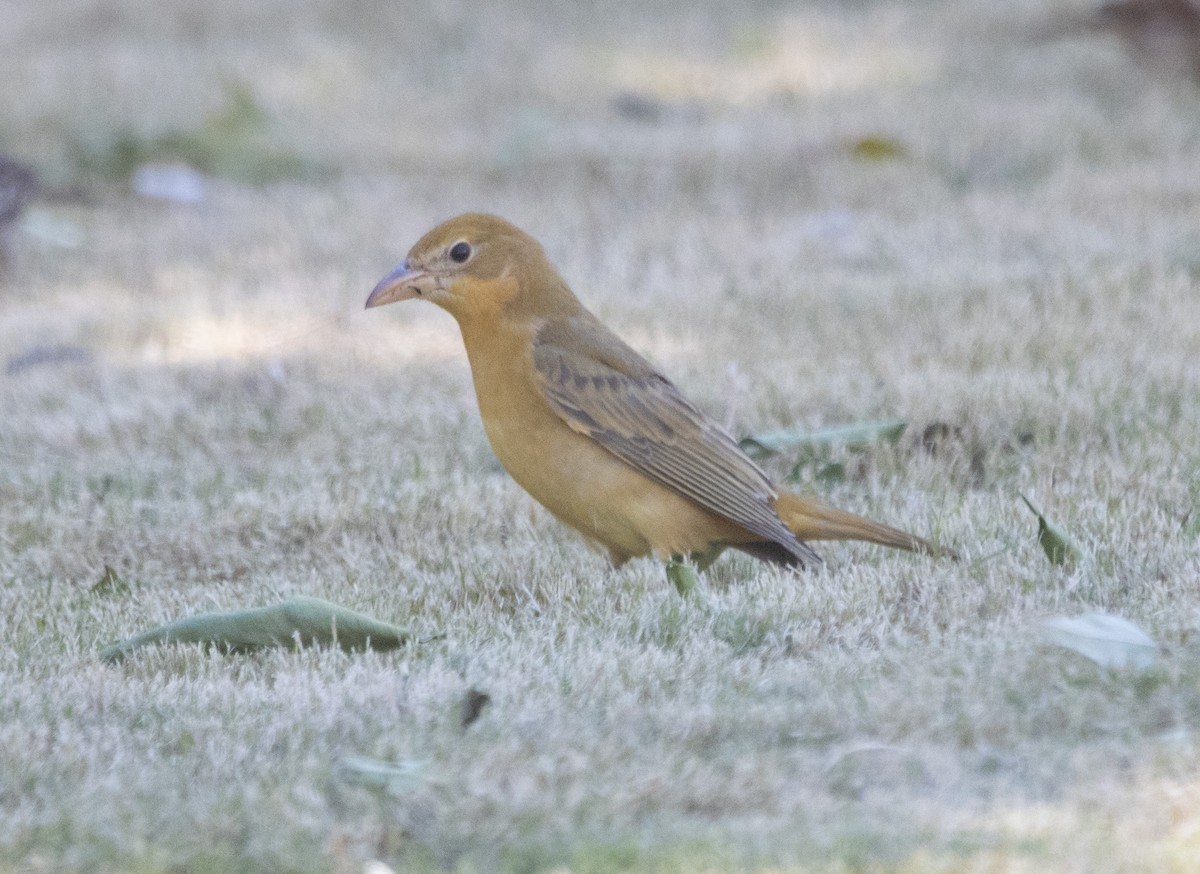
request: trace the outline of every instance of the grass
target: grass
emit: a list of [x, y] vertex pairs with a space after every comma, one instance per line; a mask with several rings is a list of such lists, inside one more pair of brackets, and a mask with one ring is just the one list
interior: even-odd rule
[[[0, 27], [0, 73], [13, 97], [0, 124], [0, 147], [89, 192], [87, 202], [38, 205], [0, 283], [0, 674], [0, 869], [26, 871], [357, 871], [374, 858], [397, 870], [917, 872], [1190, 870], [1200, 845], [1198, 506], [1200, 399], [1200, 95], [1153, 80], [1101, 37], [1031, 42], [1042, 4], [616, 5], [602, 18], [553, 4], [353, 7], [311, 0], [301, 4], [59, 3], [17, 2]], [[896, 418], [910, 422], [900, 440], [802, 465], [784, 453], [764, 464], [841, 505], [947, 541], [967, 556], [957, 565], [852, 545], [822, 547], [828, 566], [798, 576], [729, 556], [684, 601], [652, 561], [613, 570], [509, 482], [485, 445], [457, 332], [448, 316], [419, 304], [362, 313], [366, 292], [428, 226], [467, 208], [501, 212], [531, 231], [594, 310], [739, 434]], [[111, 668], [96, 659], [101, 646], [185, 614], [270, 604], [296, 593], [323, 597], [409, 628], [427, 642], [388, 654], [273, 651], [235, 657], [183, 647], [146, 650]], [[1112, 672], [1038, 642], [1042, 617], [1101, 609], [1134, 620], [1165, 648], [1148, 672]], [[213, 176], [198, 206], [146, 201], [80, 157], [202, 141]], [[1022, 492], [1094, 558], [1075, 568], [1047, 564]], [[254, 106], [228, 155], [214, 129], [233, 92]], [[35, 231], [48, 220], [71, 227], [82, 244], [67, 249]], [[398, 767], [383, 783], [346, 766], [359, 756]], [[490, 696], [477, 721], [463, 728], [460, 704], [472, 689]], [[125, 584], [100, 586], [108, 565]]]

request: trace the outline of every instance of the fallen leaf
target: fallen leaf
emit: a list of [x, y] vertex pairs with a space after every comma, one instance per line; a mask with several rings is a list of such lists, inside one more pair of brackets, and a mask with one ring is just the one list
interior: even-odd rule
[[406, 794], [424, 782], [424, 773], [427, 768], [427, 762], [420, 760], [408, 760], [400, 762], [390, 762], [366, 756], [348, 755], [338, 761], [336, 771], [339, 777], [346, 782], [372, 789], [385, 791], [395, 795]]
[[847, 476], [845, 465], [840, 462], [831, 462], [821, 466], [817, 471], [815, 475], [815, 479], [820, 482], [830, 485], [840, 483], [845, 481]]
[[1038, 519], [1038, 540], [1049, 560], [1052, 564], [1061, 565], [1071, 562], [1077, 562], [1083, 558], [1083, 553], [1068, 537], [1064, 531], [1056, 524], [1046, 519], [1022, 493], [1021, 498]]
[[1119, 616], [1097, 612], [1089, 612], [1076, 617], [1055, 617], [1042, 621], [1041, 630], [1044, 641], [1077, 652], [1103, 667], [1145, 669], [1154, 665], [1160, 652], [1158, 645], [1135, 624]]
[[379, 621], [350, 609], [317, 598], [298, 596], [277, 605], [223, 613], [213, 613], [190, 617], [147, 631], [103, 649], [99, 658], [108, 663], [120, 661], [132, 650], [148, 645], [171, 643], [200, 643], [235, 652], [267, 647], [321, 644], [335, 644], [346, 650], [371, 649], [382, 651], [396, 648], [411, 640], [410, 634], [398, 626]]
[[473, 688], [466, 693], [460, 706], [460, 726], [465, 729], [477, 720], [485, 707], [491, 700], [489, 695], [477, 689]]
[[829, 427], [810, 431], [783, 430], [749, 435], [739, 440], [739, 446], [753, 457], [765, 457], [798, 448], [822, 448], [834, 445], [844, 445], [852, 449], [865, 447], [879, 440], [895, 443], [908, 425], [905, 420], [895, 419]]
[[853, 157], [859, 160], [870, 161], [878, 161], [899, 159], [907, 156], [908, 152], [904, 144], [893, 138], [880, 135], [869, 135], [854, 140], [850, 145], [850, 152]]

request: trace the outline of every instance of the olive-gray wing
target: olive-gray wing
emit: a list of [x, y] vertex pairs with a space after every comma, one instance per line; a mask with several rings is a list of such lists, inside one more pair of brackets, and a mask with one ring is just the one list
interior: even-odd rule
[[635, 469], [699, 505], [782, 547], [791, 558], [801, 563], [820, 563], [820, 558], [783, 524], [771, 505], [777, 493], [767, 476], [737, 445], [725, 431], [686, 399], [674, 384], [596, 321], [579, 319], [567, 324], [553, 323], [537, 333], [533, 348], [533, 360], [547, 404], [574, 430], [593, 439]]

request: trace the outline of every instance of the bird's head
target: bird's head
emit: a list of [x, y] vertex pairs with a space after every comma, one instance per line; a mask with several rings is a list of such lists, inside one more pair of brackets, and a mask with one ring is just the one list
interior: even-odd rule
[[426, 299], [444, 308], [461, 321], [465, 318], [495, 315], [502, 311], [526, 306], [542, 313], [566, 305], [579, 306], [577, 301], [548, 261], [540, 244], [530, 236], [502, 218], [486, 214], [468, 213], [449, 220], [432, 229], [413, 245], [406, 258], [377, 284], [367, 299], [366, 308], [417, 298]]

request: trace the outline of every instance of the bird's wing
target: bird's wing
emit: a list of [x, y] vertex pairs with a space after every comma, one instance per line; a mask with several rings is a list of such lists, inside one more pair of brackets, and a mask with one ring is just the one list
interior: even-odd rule
[[819, 563], [819, 557], [793, 535], [776, 514], [770, 502], [778, 495], [770, 480], [725, 431], [689, 402], [668, 379], [597, 321], [578, 316], [550, 321], [535, 334], [532, 357], [544, 395], [551, 408], [574, 430], [593, 439], [641, 473], [766, 540], [777, 543], [803, 563]]

